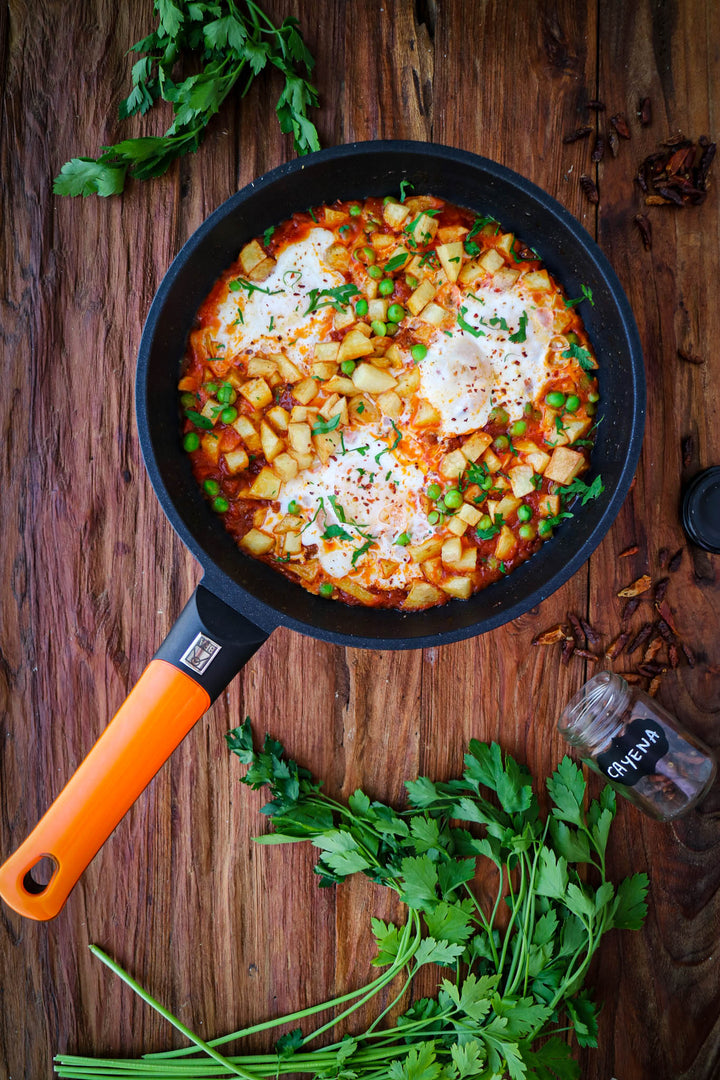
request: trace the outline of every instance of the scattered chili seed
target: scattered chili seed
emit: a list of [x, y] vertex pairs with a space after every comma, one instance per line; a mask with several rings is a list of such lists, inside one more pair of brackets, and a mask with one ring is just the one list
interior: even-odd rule
[[617, 132], [619, 136], [627, 140], [631, 138], [627, 120], [623, 113], [618, 113], [610, 118], [610, 122]]
[[616, 659], [620, 654], [630, 638], [629, 632], [623, 632], [617, 637], [615, 639], [608, 648], [605, 653], [605, 658], [612, 660]]
[[695, 455], [695, 445], [694, 438], [691, 434], [682, 439], [681, 446], [682, 462], [683, 468], [688, 468], [691, 464]]
[[677, 352], [678, 357], [685, 362], [695, 365], [703, 365], [706, 361], [701, 357], [687, 349], [678, 349]]
[[652, 111], [651, 100], [649, 97], [645, 97], [640, 100], [638, 114], [641, 126], [650, 126], [652, 119]]
[[605, 144], [605, 137], [599, 133], [596, 138], [595, 145], [591, 156], [591, 160], [596, 163], [600, 162], [604, 156]]
[[586, 174], [582, 174], [579, 179], [580, 186], [587, 199], [591, 204], [596, 205], [599, 203], [599, 194], [598, 189], [591, 177]]
[[617, 595], [620, 597], [636, 597], [648, 591], [651, 586], [651, 576], [646, 574], [637, 579], [624, 588], [619, 591]]
[[549, 645], [568, 638], [567, 630], [563, 625], [558, 624], [537, 636], [532, 642], [533, 646], [542, 645]]
[[619, 140], [617, 135], [615, 131], [611, 131], [608, 136], [608, 144], [614, 158], [618, 157], [619, 149]]
[[563, 138], [563, 143], [568, 144], [578, 141], [587, 137], [593, 130], [591, 126], [583, 126], [578, 128], [574, 131], [565, 135]]
[[602, 101], [595, 99], [590, 100], [586, 103], [586, 107], [595, 111], [605, 111], [606, 107]]
[[575, 650], [575, 643], [572, 639], [568, 638], [563, 641], [561, 652], [561, 661], [563, 665], [567, 666]]
[[652, 249], [652, 230], [650, 221], [647, 215], [643, 214], [638, 214], [634, 216], [634, 221], [639, 230], [642, 240], [644, 248], [648, 251]]
[[623, 558], [628, 557], [635, 554], [639, 551], [639, 545], [633, 545], [623, 550], [619, 555], [618, 558]]
[[621, 623], [626, 624], [640, 605], [640, 599], [634, 598], [628, 601], [623, 610], [621, 618]]
[[695, 667], [697, 662], [696, 657], [692, 649], [685, 642], [681, 642], [681, 647], [691, 668]]
[[658, 581], [655, 586], [653, 597], [655, 602], [658, 603], [662, 602], [665, 597], [669, 583], [669, 578], [666, 577]]
[[675, 573], [679, 568], [682, 561], [684, 550], [682, 547], [673, 555], [669, 561], [668, 566], [669, 571]]
[[642, 647], [651, 636], [653, 629], [653, 625], [650, 623], [646, 623], [627, 646], [624, 651], [630, 655]]

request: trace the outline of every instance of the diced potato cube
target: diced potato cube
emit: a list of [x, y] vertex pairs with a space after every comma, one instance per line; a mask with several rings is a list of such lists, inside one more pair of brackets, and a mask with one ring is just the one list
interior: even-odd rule
[[290, 423], [288, 430], [288, 442], [291, 449], [301, 454], [306, 454], [310, 453], [312, 448], [311, 441], [311, 426], [307, 423]]
[[495, 517], [499, 503], [497, 500], [488, 500], [485, 508], [487, 513], [490, 517], [493, 522]]
[[441, 552], [442, 562], [447, 565], [452, 565], [458, 562], [462, 555], [462, 544], [459, 537], [453, 537], [444, 541], [442, 545]]
[[267, 378], [276, 372], [277, 368], [277, 364], [272, 358], [268, 357], [257, 356], [248, 358], [246, 370], [249, 377], [262, 377]]
[[476, 261], [466, 263], [461, 270], [459, 276], [458, 280], [462, 285], [473, 286], [479, 278], [485, 276], [487, 272], [481, 264], [476, 259]]
[[405, 221], [410, 211], [408, 207], [402, 203], [388, 202], [383, 209], [383, 217], [386, 223], [392, 228], [396, 230], [400, 229]]
[[492, 449], [488, 448], [485, 452], [482, 459], [486, 467], [490, 473], [495, 474], [500, 470], [502, 463]]
[[517, 546], [517, 539], [507, 525], [503, 525], [500, 533], [497, 538], [494, 554], [497, 559], [502, 561], [508, 558], [513, 553]]
[[318, 382], [312, 378], [306, 378], [293, 386], [292, 393], [293, 397], [299, 402], [304, 405], [308, 404], [317, 396], [318, 390]]
[[387, 579], [391, 577], [399, 567], [399, 563], [393, 560], [379, 559], [380, 576], [384, 579]]
[[436, 250], [442, 266], [449, 281], [454, 282], [456, 281], [462, 268], [463, 246], [462, 242], [454, 242], [456, 243], [442, 244], [438, 245]]
[[395, 245], [396, 241], [395, 238], [385, 233], [376, 232], [372, 234], [370, 241], [374, 249], [379, 253], [386, 254], [389, 248]]
[[396, 379], [386, 371], [381, 370], [369, 363], [361, 363], [355, 369], [351, 377], [357, 390], [368, 393], [379, 394], [394, 388], [396, 384]]
[[298, 465], [300, 471], [310, 468], [315, 460], [313, 452], [303, 453], [291, 449], [288, 453], [294, 458]]
[[240, 539], [239, 546], [250, 554], [254, 556], [262, 555], [267, 553], [273, 548], [275, 541], [274, 537], [257, 529], [253, 528]]
[[256, 454], [260, 452], [261, 446], [260, 438], [252, 422], [245, 416], [241, 414], [232, 425], [233, 429], [239, 434], [250, 453]]
[[225, 454], [224, 458], [227, 469], [232, 474], [242, 471], [247, 468], [249, 461], [248, 455], [244, 449], [240, 448]]
[[452, 480], [458, 478], [463, 472], [467, 465], [467, 460], [462, 450], [457, 449], [447, 454], [440, 460], [439, 469], [440, 475], [447, 480]]
[[444, 575], [444, 571], [441, 557], [437, 556], [426, 560], [421, 563], [421, 570], [426, 579], [437, 585], [439, 585]]
[[436, 291], [435, 287], [432, 282], [426, 279], [421, 282], [411, 295], [408, 300], [406, 305], [409, 312], [414, 316], [418, 315], [429, 302], [434, 298]]
[[246, 276], [267, 257], [264, 250], [257, 240], [253, 240], [242, 248], [239, 255], [239, 261]]
[[333, 323], [335, 329], [340, 330], [345, 329], [353, 324], [356, 318], [354, 310], [349, 307], [346, 309], [341, 311], [337, 311], [334, 316]]
[[373, 350], [373, 346], [361, 331], [352, 329], [346, 334], [341, 343], [338, 354], [338, 364], [348, 360], [354, 360], [372, 354]]
[[267, 422], [261, 420], [260, 434], [262, 450], [266, 459], [270, 464], [285, 449], [285, 445], [283, 441], [275, 432]]
[[330, 420], [334, 416], [339, 413], [341, 418], [340, 423], [342, 425], [348, 424], [347, 399], [334, 393], [324, 404], [318, 413], [326, 420]]
[[515, 238], [513, 233], [504, 233], [496, 238], [496, 246], [506, 255], [510, 255]]
[[541, 450], [526, 454], [526, 460], [536, 474], [543, 474], [550, 460], [550, 455]]
[[478, 523], [483, 513], [476, 507], [465, 501], [457, 513], [457, 517], [465, 522], [469, 525], [474, 527]]
[[443, 598], [443, 593], [433, 585], [427, 582], [421, 581], [414, 581], [403, 604], [403, 608], [413, 610], [420, 610], [437, 604]]
[[517, 497], [521, 498], [535, 490], [532, 479], [533, 473], [533, 469], [531, 465], [524, 465], [522, 464], [509, 468], [508, 475], [512, 486], [513, 494]]
[[401, 397], [397, 394], [395, 390], [388, 390], [378, 396], [377, 402], [381, 412], [392, 419], [398, 419], [402, 413], [404, 406]]
[[336, 583], [338, 588], [342, 589], [344, 592], [358, 600], [366, 606], [370, 606], [376, 603], [377, 598], [369, 591], [349, 577], [340, 578]]
[[431, 302], [420, 312], [419, 317], [422, 321], [431, 325], [440, 325], [443, 321], [447, 314], [446, 310], [440, 306]]
[[472, 593], [472, 581], [469, 577], [463, 576], [455, 576], [442, 582], [441, 587], [446, 593], [456, 598], [463, 599], [468, 599]]
[[302, 550], [302, 538], [300, 533], [296, 532], [294, 533], [287, 533], [284, 538], [283, 545], [283, 555], [291, 555], [300, 554]]
[[566, 435], [570, 444], [574, 443], [577, 439], [581, 438], [586, 434], [590, 427], [592, 422], [591, 418], [584, 419], [578, 418], [576, 419], [566, 419], [563, 421]]
[[494, 488], [502, 491], [510, 489], [511, 485], [509, 480], [503, 475], [497, 475], [494, 477], [493, 484]]
[[421, 212], [408, 228], [408, 232], [413, 238], [416, 244], [424, 245], [430, 243], [435, 236], [438, 228], [438, 223], [434, 217]]
[[305, 562], [292, 563], [288, 564], [288, 569], [290, 570], [304, 581], [311, 582], [317, 577], [320, 568], [318, 560], [314, 559], [310, 559]]
[[250, 498], [275, 499], [278, 497], [281, 486], [281, 481], [271, 468], [267, 467], [263, 467], [257, 476], [249, 491]]
[[410, 274], [418, 279], [434, 279], [436, 271], [432, 264], [429, 260], [425, 260], [419, 255], [415, 255], [404, 268], [405, 274]]
[[390, 362], [393, 367], [402, 366], [403, 360], [403, 354], [398, 345], [393, 341], [388, 347], [385, 352], [385, 356]]
[[512, 443], [514, 449], [524, 454], [537, 452], [540, 449], [534, 441], [520, 438], [513, 438]]
[[350, 252], [342, 243], [336, 242], [328, 247], [323, 256], [324, 263], [333, 270], [344, 271], [349, 267], [350, 261]]
[[357, 389], [350, 378], [342, 376], [335, 375], [323, 384], [323, 389], [328, 393], [340, 394], [348, 396], [352, 396], [357, 393]]
[[313, 377], [316, 377], [324, 381], [330, 379], [337, 371], [337, 364], [333, 362], [318, 361], [314, 361], [311, 366], [311, 373]]
[[256, 378], [248, 381], [240, 388], [240, 392], [247, 401], [252, 405], [254, 409], [262, 409], [268, 406], [273, 400], [273, 393], [264, 378]]
[[455, 536], [459, 537], [464, 534], [468, 527], [468, 523], [461, 519], [459, 515], [450, 518], [447, 522], [447, 529]]
[[371, 321], [376, 320], [385, 321], [387, 317], [387, 312], [389, 304], [389, 299], [385, 297], [379, 297], [368, 302], [368, 317]]
[[538, 271], [530, 271], [523, 276], [523, 284], [533, 291], [546, 292], [552, 290], [552, 283], [547, 271], [543, 269]]
[[211, 398], [204, 405], [201, 411], [200, 415], [209, 420], [216, 425], [223, 407], [215, 400]]
[[372, 329], [367, 323], [362, 321], [359, 321], [354, 324], [353, 329], [363, 334], [365, 337], [370, 338], [372, 335]]
[[[388, 262], [393, 264], [391, 272], [394, 270], [398, 271], [407, 269], [408, 260], [411, 258], [410, 254], [404, 246], [398, 245], [389, 255]], [[400, 260], [401, 256], [405, 259], [401, 264]]]
[[362, 291], [368, 300], [375, 298], [378, 294], [378, 281], [368, 276], [362, 284]]
[[283, 452], [278, 455], [273, 461], [273, 470], [283, 482], [294, 479], [300, 469], [297, 461], [287, 453]]
[[420, 372], [418, 368], [413, 368], [401, 373], [398, 377], [395, 389], [399, 396], [404, 397], [408, 397], [415, 393], [419, 387], [420, 383]]
[[377, 422], [380, 416], [379, 410], [377, 406], [371, 398], [361, 394], [356, 393], [348, 402], [348, 412], [351, 422], [362, 424], [369, 424]]
[[348, 221], [348, 214], [344, 211], [339, 210], [326, 206], [323, 211], [324, 223], [331, 228], [334, 228]]
[[316, 415], [316, 410], [302, 405], [294, 405], [290, 415], [290, 423], [300, 423], [305, 422]]
[[490, 248], [481, 255], [477, 261], [482, 268], [490, 273], [494, 273], [505, 265], [503, 258], [495, 248]]
[[415, 195], [406, 197], [405, 204], [412, 214], [416, 214], [436, 207], [436, 201], [434, 197], [430, 195]]
[[463, 226], [455, 225], [457, 226], [441, 226], [438, 228], [437, 237], [440, 242], [445, 244], [462, 241], [469, 231], [469, 229]]
[[438, 425], [441, 419], [440, 415], [437, 411], [430, 403], [423, 399], [417, 399], [413, 420], [416, 427], [434, 427]]
[[418, 545], [408, 545], [406, 549], [413, 562], [418, 563], [424, 563], [426, 560], [435, 558], [442, 553], [443, 542], [442, 538], [434, 535]]
[[568, 485], [575, 479], [585, 464], [584, 456], [580, 453], [561, 446], [554, 450], [549, 464], [546, 469], [544, 474], [546, 478], [563, 485]]
[[270, 257], [266, 257], [251, 270], [247, 274], [248, 280], [255, 282], [261, 282], [267, 279], [274, 269], [276, 265], [276, 261]]
[[265, 419], [270, 422], [277, 431], [284, 433], [287, 431], [289, 420], [289, 414], [286, 409], [280, 406], [275, 406], [265, 414]]
[[512, 515], [516, 512], [521, 503], [521, 499], [514, 495], [506, 494], [500, 501], [497, 506], [496, 513], [501, 515], [504, 521], [509, 520]]
[[295, 364], [282, 354], [273, 354], [273, 358], [276, 360], [280, 374], [285, 382], [290, 383], [294, 383], [300, 381], [303, 377], [302, 373]]
[[492, 443], [492, 436], [482, 431], [474, 432], [463, 444], [462, 452], [469, 461], [476, 462]]
[[539, 501], [539, 511], [542, 516], [547, 516], [554, 517], [558, 515], [560, 511], [560, 496], [556, 494], [554, 495], [542, 495]]
[[331, 362], [336, 363], [338, 354], [339, 346], [338, 342], [317, 343], [314, 348], [314, 360], [320, 362]]
[[552, 447], [564, 446], [568, 444], [569, 440], [565, 430], [559, 431], [553, 428], [545, 434], [545, 440], [546, 444]]
[[276, 535], [283, 535], [289, 532], [299, 531], [303, 524], [303, 518], [297, 515], [287, 514], [273, 530]]
[[330, 432], [313, 436], [313, 442], [318, 456], [323, 464], [327, 464], [330, 459], [337, 451], [341, 444], [341, 433], [337, 430]]
[[219, 460], [220, 450], [219, 446], [220, 442], [220, 437], [213, 433], [206, 433], [201, 438], [201, 446], [204, 453], [213, 464], [217, 464]]
[[493, 288], [505, 291], [511, 288], [516, 282], [520, 275], [519, 271], [503, 267], [496, 271], [493, 276], [492, 282]]

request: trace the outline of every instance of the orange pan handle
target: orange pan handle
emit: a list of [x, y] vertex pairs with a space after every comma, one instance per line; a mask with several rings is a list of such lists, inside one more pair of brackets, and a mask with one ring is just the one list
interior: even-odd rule
[[[83, 871], [167, 758], [236, 673], [268, 637], [265, 632], [241, 616], [201, 585], [120, 709], [34, 830], [0, 869], [0, 897], [20, 915], [45, 921], [57, 915]], [[50, 875], [46, 885], [36, 879], [42, 866]]]

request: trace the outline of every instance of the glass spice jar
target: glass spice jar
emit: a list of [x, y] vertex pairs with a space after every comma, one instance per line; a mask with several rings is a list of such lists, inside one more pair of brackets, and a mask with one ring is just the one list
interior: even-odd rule
[[646, 813], [658, 820], [669, 821], [691, 809], [707, 794], [715, 779], [716, 763], [712, 752], [699, 740], [687, 732], [677, 720], [643, 691], [631, 686], [618, 674], [605, 671], [591, 678], [569, 702], [558, 721], [558, 729], [567, 741], [578, 748], [584, 761], [611, 782], [614, 787]]

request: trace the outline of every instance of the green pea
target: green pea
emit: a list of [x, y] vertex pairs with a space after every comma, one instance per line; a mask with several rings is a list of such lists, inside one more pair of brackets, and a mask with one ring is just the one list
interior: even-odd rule
[[298, 513], [299, 509], [299, 505], [296, 500], [291, 500], [287, 508], [289, 514], [294, 515]]
[[406, 274], [405, 279], [406, 283], [408, 287], [414, 290], [418, 287], [419, 283], [418, 279], [414, 276], [410, 274]]
[[438, 499], [442, 493], [442, 490], [440, 485], [436, 483], [432, 483], [426, 490], [426, 494], [428, 498], [434, 501]]
[[184, 437], [183, 444], [185, 451], [190, 452], [196, 451], [200, 445], [200, 438], [196, 433], [190, 432]]
[[389, 195], [384, 197], [383, 202], [383, 206], [386, 206], [391, 203], [396, 203], [397, 201], [393, 196]]
[[579, 344], [579, 339], [577, 333], [571, 332], [566, 335], [567, 340], [571, 345], [574, 344], [576, 345]]
[[209, 382], [204, 385], [204, 389], [209, 396], [213, 396], [217, 394], [218, 388], [217, 384], [213, 382]]
[[518, 519], [522, 522], [529, 522], [533, 515], [532, 509], [527, 505], [523, 503], [518, 509], [517, 513]]
[[180, 401], [183, 408], [188, 409], [193, 409], [197, 403], [194, 393], [186, 392], [181, 395]]
[[479, 485], [483, 490], [488, 491], [492, 488], [494, 483], [492, 475], [486, 475], [480, 480]]
[[230, 383], [224, 383], [219, 389], [217, 393], [217, 400], [224, 405], [231, 405], [237, 400], [237, 393]]
[[332, 584], [328, 582], [322, 582], [319, 587], [319, 592], [322, 597], [328, 598], [332, 596], [333, 590], [334, 588]]
[[407, 546], [411, 541], [411, 536], [406, 532], [402, 532], [397, 538], [394, 543], [399, 546]]
[[212, 501], [212, 509], [218, 513], [226, 513], [229, 508], [229, 503], [224, 497], [218, 496]]
[[538, 529], [538, 533], [541, 538], [546, 539], [552, 535], [553, 530], [551, 524], [547, 520], [543, 519], [539, 522]]
[[367, 315], [368, 311], [368, 300], [363, 298], [357, 301], [355, 308], [356, 314], [361, 317]]
[[374, 265], [370, 265], [368, 268], [368, 272], [369, 276], [375, 280], [381, 279], [382, 275], [382, 270], [378, 267]]
[[477, 526], [478, 530], [484, 531], [490, 529], [493, 524], [491, 517], [485, 513], [479, 520]]
[[491, 411], [489, 415], [489, 421], [507, 425], [509, 418], [508, 413], [504, 408], [495, 406]]
[[390, 296], [394, 290], [394, 281], [389, 278], [385, 278], [379, 282], [378, 291], [381, 296]]
[[395, 323], [400, 323], [405, 316], [405, 310], [401, 304], [396, 303], [389, 306], [387, 316], [389, 320]]
[[493, 445], [495, 449], [500, 451], [504, 451], [508, 449], [510, 444], [508, 437], [503, 435], [501, 435], [494, 438]]
[[206, 494], [213, 498], [218, 495], [220, 488], [218, 481], [214, 479], [208, 478], [203, 483], [203, 488]]
[[568, 412], [572, 413], [576, 412], [580, 405], [580, 398], [575, 395], [569, 395], [565, 403], [565, 408]]
[[387, 336], [393, 337], [398, 333], [399, 327], [395, 322], [388, 322], [386, 325]]
[[237, 419], [238, 411], [234, 406], [230, 405], [221, 410], [220, 417], [221, 421], [226, 424], [230, 424]]
[[386, 324], [380, 320], [373, 320], [371, 323], [371, 329], [376, 336], [381, 337], [386, 336], [387, 330]]
[[375, 263], [376, 257], [374, 250], [371, 248], [366, 246], [361, 249], [361, 253], [364, 259], [367, 264], [371, 264]]
[[586, 412], [588, 416], [592, 416], [596, 414], [597, 408], [596, 404], [589, 402], [586, 406]]
[[487, 565], [489, 569], [493, 570], [497, 569], [499, 564], [497, 559], [494, 555], [487, 558]]
[[521, 436], [525, 433], [527, 429], [527, 425], [526, 421], [522, 420], [518, 420], [513, 423], [510, 428], [510, 436]]
[[451, 489], [445, 493], [444, 500], [446, 506], [451, 509], [459, 509], [463, 503], [463, 497], [461, 492], [457, 489]]
[[553, 408], [562, 408], [565, 404], [566, 398], [564, 394], [558, 391], [552, 391], [546, 395], [545, 400], [547, 405]]
[[343, 374], [349, 376], [353, 373], [356, 367], [356, 364], [354, 360], [346, 360], [341, 363], [340, 367]]
[[532, 402], [528, 401], [524, 407], [524, 414], [529, 417], [531, 417], [533, 413], [533, 407]]
[[440, 519], [440, 514], [436, 511], [431, 511], [428, 515], [428, 521], [432, 526], [438, 523]]
[[358, 204], [353, 204], [349, 209], [349, 214], [354, 217], [360, 216], [362, 212], [361, 208]]
[[421, 362], [427, 355], [428, 349], [424, 344], [418, 343], [410, 349], [411, 357], [415, 363]]
[[522, 524], [519, 529], [519, 535], [521, 539], [528, 540], [534, 539], [536, 534], [534, 529], [532, 525], [526, 524]]
[[599, 401], [600, 397], [599, 393], [591, 390], [588, 394], [588, 399], [591, 403], [595, 403]]

